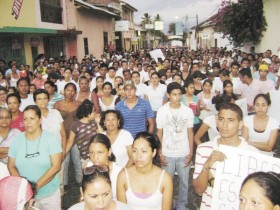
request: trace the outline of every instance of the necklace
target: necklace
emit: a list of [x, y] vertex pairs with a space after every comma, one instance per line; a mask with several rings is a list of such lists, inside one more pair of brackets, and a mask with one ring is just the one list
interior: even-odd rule
[[26, 141], [28, 141], [26, 137], [26, 136], [25, 134], [26, 148], [26, 153], [25, 158], [28, 158], [26, 159], [36, 157], [40, 155], [40, 152], [38, 151], [41, 139], [42, 131], [39, 137], [39, 140], [37, 146], [36, 152], [34, 153], [28, 153], [28, 142]]
[[174, 109], [170, 108], [172, 117], [171, 120], [172, 123], [175, 127], [175, 131], [176, 133], [180, 133], [182, 130], [181, 126], [180, 125], [179, 113], [179, 109]]

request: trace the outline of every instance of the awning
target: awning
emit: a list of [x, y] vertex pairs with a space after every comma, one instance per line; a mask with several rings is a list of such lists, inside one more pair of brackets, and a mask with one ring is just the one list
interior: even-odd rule
[[116, 14], [105, 9], [98, 7], [95, 6], [82, 0], [75, 0], [75, 2], [86, 8], [88, 8], [94, 10], [103, 14], [106, 14], [112, 16], [120, 16]]
[[0, 28], [0, 33], [29, 33], [46, 34], [59, 34], [64, 35], [62, 34], [69, 35], [75, 35], [82, 34], [82, 31], [78, 31], [74, 29], [62, 30], [49, 29], [43, 28], [38, 28], [20, 27], [11, 27], [7, 26], [7, 27]]

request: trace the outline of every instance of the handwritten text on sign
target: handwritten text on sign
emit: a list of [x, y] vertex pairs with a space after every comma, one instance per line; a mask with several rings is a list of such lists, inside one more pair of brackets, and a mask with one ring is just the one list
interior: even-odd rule
[[211, 209], [216, 210], [239, 210], [239, 194], [241, 185], [246, 176], [254, 172], [261, 171], [267, 172], [268, 171], [273, 171], [280, 174], [280, 159], [249, 151], [222, 145], [220, 145], [219, 150], [225, 154], [227, 158], [224, 162], [221, 162], [217, 164], [215, 181], [212, 200]]

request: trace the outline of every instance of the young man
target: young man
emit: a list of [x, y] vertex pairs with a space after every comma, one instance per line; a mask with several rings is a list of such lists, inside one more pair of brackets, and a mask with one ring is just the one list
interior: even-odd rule
[[216, 137], [211, 141], [200, 144], [197, 148], [196, 155], [195, 170], [193, 176], [194, 181], [193, 182], [194, 188], [197, 194], [202, 195], [202, 200], [200, 210], [205, 210], [211, 209], [211, 204], [212, 194], [215, 176], [216, 164], [219, 161], [224, 161], [226, 156], [222, 152], [218, 151], [219, 145], [223, 144], [224, 145], [246, 149], [253, 151], [258, 151], [257, 149], [249, 145], [244, 138], [239, 136], [239, 129], [241, 129], [243, 125], [242, 117], [243, 117], [242, 111], [238, 105], [234, 104], [223, 104], [219, 110], [217, 122], [217, 126], [221, 136]]
[[[133, 81], [127, 81], [124, 85], [125, 99], [121, 101], [117, 104], [115, 108], [120, 111], [123, 117], [124, 121], [124, 129], [128, 130], [132, 135], [134, 137], [135, 137], [137, 133], [143, 131], [147, 131], [151, 134], [153, 134], [154, 130], [154, 114], [148, 101], [143, 99], [136, 96], [136, 87]], [[146, 124], [148, 121], [148, 129]]]
[[188, 202], [187, 198], [188, 190], [188, 182], [190, 166], [190, 162], [192, 158], [193, 144], [194, 139], [193, 128], [193, 124], [194, 116], [192, 110], [186, 106], [181, 103], [182, 88], [181, 85], [176, 82], [171, 82], [167, 87], [167, 95], [170, 101], [158, 110], [157, 115], [156, 121], [157, 125], [157, 134], [161, 143], [162, 148], [159, 152], [161, 166], [173, 177], [176, 170], [178, 174], [179, 180], [179, 188], [178, 197], [176, 203], [176, 210], [185, 210]]

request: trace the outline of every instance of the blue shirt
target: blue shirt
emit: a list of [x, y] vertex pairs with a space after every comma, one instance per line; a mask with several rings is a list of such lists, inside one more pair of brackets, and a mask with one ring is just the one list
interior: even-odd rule
[[[51, 155], [63, 152], [62, 151], [61, 144], [59, 140], [57, 140], [53, 134], [43, 130], [41, 137], [34, 141], [30, 141], [25, 139], [25, 133], [21, 133], [16, 136], [15, 137], [10, 146], [8, 156], [15, 159], [15, 164], [20, 176], [24, 177], [30, 181], [36, 183], [49, 169], [51, 166], [50, 154]], [[40, 198], [52, 195], [58, 189], [60, 185], [60, 181], [57, 173], [52, 180], [48, 183], [39, 189], [36, 195], [36, 198]], [[25, 158], [26, 153], [31, 154], [35, 153], [38, 151], [40, 153], [37, 157]], [[40, 144], [38, 143], [40, 138]]]
[[124, 129], [130, 132], [133, 137], [134, 138], [138, 132], [147, 131], [147, 128], [146, 123], [149, 118], [153, 118], [154, 117], [154, 113], [153, 112], [150, 104], [149, 101], [143, 99], [138, 97], [138, 100], [136, 105], [131, 109], [126, 105], [125, 100], [125, 99], [116, 104], [116, 110], [120, 111], [124, 120]]

